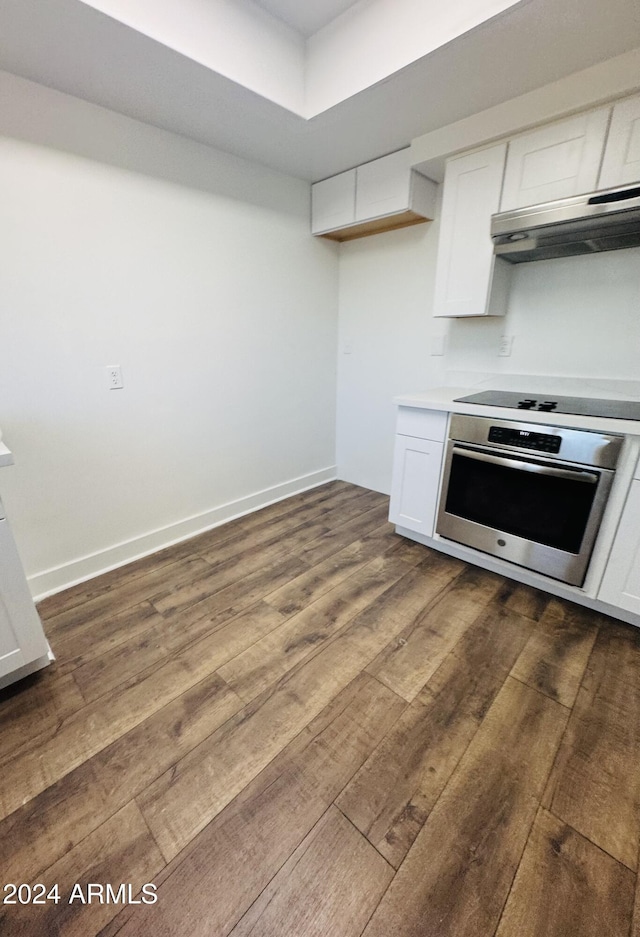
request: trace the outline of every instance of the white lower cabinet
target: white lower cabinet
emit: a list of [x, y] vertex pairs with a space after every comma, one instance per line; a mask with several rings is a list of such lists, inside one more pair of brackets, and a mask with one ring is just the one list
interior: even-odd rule
[[431, 537], [434, 531], [440, 474], [443, 456], [443, 443], [409, 436], [397, 435], [395, 445], [389, 520], [397, 525]]
[[389, 520], [398, 526], [431, 537], [434, 532], [440, 478], [448, 420], [446, 412], [400, 405], [397, 418]]
[[49, 648], [40, 620], [31, 597], [23, 570], [8, 523], [0, 517], [0, 687], [10, 683], [12, 674], [22, 670], [47, 655]]
[[632, 483], [598, 596], [600, 600], [633, 613], [640, 615], [640, 479], [635, 479]]

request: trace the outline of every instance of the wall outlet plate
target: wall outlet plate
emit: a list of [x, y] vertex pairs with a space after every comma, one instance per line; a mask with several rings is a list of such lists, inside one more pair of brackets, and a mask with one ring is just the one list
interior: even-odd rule
[[109, 389], [123, 389], [123, 383], [122, 368], [118, 365], [106, 366], [107, 382]]

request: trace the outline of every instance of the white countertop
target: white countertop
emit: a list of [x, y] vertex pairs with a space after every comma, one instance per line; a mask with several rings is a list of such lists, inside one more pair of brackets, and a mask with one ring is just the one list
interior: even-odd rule
[[[451, 412], [498, 419], [515, 420], [519, 422], [535, 423], [626, 435], [640, 436], [640, 421], [534, 411], [524, 411], [513, 408], [491, 406], [454, 402], [456, 398], [467, 396], [483, 390], [506, 388], [491, 387], [489, 381], [470, 387], [438, 387], [422, 392], [394, 397], [394, 403], [400, 406]], [[603, 388], [597, 389], [591, 387], [589, 396], [596, 397], [622, 399], [621, 394], [608, 392]], [[581, 387], [583, 393], [576, 393], [575, 387], [571, 388], [565, 384], [562, 392], [576, 396], [588, 396]], [[525, 394], [534, 388], [523, 385]], [[557, 392], [553, 387], [549, 387], [547, 393]], [[634, 395], [629, 394], [627, 399], [634, 399]]]

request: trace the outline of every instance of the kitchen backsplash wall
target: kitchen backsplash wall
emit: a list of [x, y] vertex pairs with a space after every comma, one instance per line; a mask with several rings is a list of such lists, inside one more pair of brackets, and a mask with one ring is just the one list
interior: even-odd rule
[[[437, 222], [340, 246], [340, 346], [338, 360], [338, 464], [341, 477], [388, 493], [390, 489], [395, 409], [390, 399], [395, 395], [422, 390], [448, 382], [448, 372], [523, 374], [627, 380], [640, 380], [640, 249], [525, 264], [513, 268], [508, 315], [478, 319], [435, 319], [431, 316], [438, 229]], [[512, 354], [508, 357], [498, 356], [501, 335], [513, 336]], [[434, 355], [438, 342], [444, 341], [444, 356]]]
[[[640, 379], [640, 248], [516, 265], [512, 269], [509, 305], [506, 316], [481, 320], [450, 320], [447, 346], [447, 368], [458, 371], [481, 371], [629, 380]], [[503, 357], [496, 355], [502, 335], [513, 337], [511, 356]]]

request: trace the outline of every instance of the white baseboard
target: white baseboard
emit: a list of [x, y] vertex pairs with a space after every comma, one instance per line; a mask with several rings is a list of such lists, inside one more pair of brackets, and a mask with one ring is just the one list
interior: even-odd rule
[[239, 517], [255, 511], [291, 496], [324, 484], [336, 479], [336, 466], [330, 466], [260, 491], [147, 533], [27, 577], [31, 594], [36, 602], [48, 596], [192, 537]]

